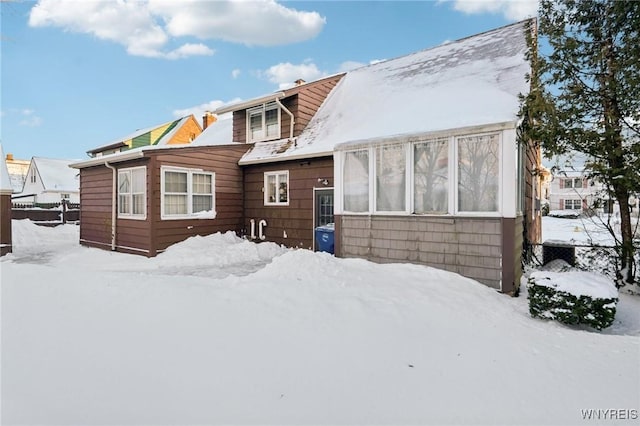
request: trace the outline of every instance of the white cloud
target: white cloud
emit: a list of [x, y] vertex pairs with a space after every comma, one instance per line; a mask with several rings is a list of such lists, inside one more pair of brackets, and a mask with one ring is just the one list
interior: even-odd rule
[[214, 54], [214, 51], [205, 45], [200, 43], [201, 44], [194, 44], [188, 43], [183, 45], [179, 48], [167, 53], [165, 57], [168, 59], [178, 59], [185, 58], [191, 56], [209, 56]]
[[468, 14], [478, 14], [485, 13], [502, 14], [507, 20], [520, 20], [537, 15], [538, 0], [454, 0], [454, 9]]
[[67, 31], [90, 34], [100, 39], [118, 43], [126, 47], [128, 53], [132, 55], [157, 58], [176, 59], [192, 56], [212, 55], [214, 51], [202, 43], [187, 43], [173, 50], [167, 49], [167, 45], [178, 37], [195, 37], [201, 39], [218, 39], [251, 45], [269, 46], [303, 41], [316, 36], [323, 28], [326, 20], [315, 12], [303, 12], [280, 5], [273, 0], [238, 1], [166, 0], [93, 0], [89, 1], [67, 0], [39, 0], [31, 10], [28, 24], [33, 27], [53, 26], [62, 28]]
[[224, 105], [231, 103], [240, 102], [242, 99], [236, 98], [226, 102], [219, 100], [215, 100], [195, 106], [182, 109], [178, 109], [173, 111], [172, 113], [175, 118], [179, 118], [184, 117], [188, 115], [193, 114], [197, 120], [201, 123], [201, 120], [205, 113], [208, 111], [212, 112], [217, 109]]
[[233, 79], [237, 79], [241, 73], [241, 70], [239, 69], [234, 69], [231, 74]]
[[29, 109], [24, 109], [18, 112], [22, 119], [17, 124], [21, 126], [34, 127], [39, 127], [42, 123], [42, 118], [36, 115], [35, 114], [35, 110]]
[[149, 11], [160, 16], [166, 21], [167, 32], [174, 36], [193, 36], [203, 39], [218, 39], [250, 45], [269, 46], [294, 43], [314, 38], [322, 29], [327, 20], [316, 12], [299, 11], [282, 5], [273, 0], [231, 1], [218, 1], [184, 0], [178, 2], [174, 0], [149, 0]]
[[320, 71], [314, 63], [308, 62], [301, 64], [295, 65], [288, 62], [286, 63], [280, 63], [271, 67], [263, 72], [270, 82], [275, 83], [279, 85], [279, 89], [283, 90], [292, 87], [297, 79], [302, 79], [306, 81], [313, 81], [327, 75], [327, 73]]

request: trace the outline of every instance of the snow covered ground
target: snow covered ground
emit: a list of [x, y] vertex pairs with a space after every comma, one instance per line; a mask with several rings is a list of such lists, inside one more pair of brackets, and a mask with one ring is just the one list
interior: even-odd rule
[[[229, 234], [192, 238], [151, 259], [78, 246], [78, 226], [38, 227], [27, 221], [14, 221], [14, 253], [1, 259], [2, 424], [148, 425], [245, 424], [521, 424], [552, 425], [585, 424], [585, 416], [593, 418], [588, 424], [637, 424], [640, 407], [640, 298], [621, 294], [615, 324], [601, 333], [530, 318], [525, 294], [512, 299], [472, 280], [451, 273], [417, 265], [375, 264], [356, 259], [338, 259], [324, 253], [285, 249], [270, 243], [256, 245]], [[611, 409], [616, 409], [617, 420], [604, 420]]]

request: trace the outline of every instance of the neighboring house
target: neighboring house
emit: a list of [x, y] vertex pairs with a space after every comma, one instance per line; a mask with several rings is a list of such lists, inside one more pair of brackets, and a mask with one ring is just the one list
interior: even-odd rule
[[213, 113], [233, 116], [213, 123], [189, 147], [146, 147], [72, 164], [80, 169], [82, 202], [81, 243], [152, 256], [187, 236], [234, 229], [253, 240], [278, 242], [291, 247], [314, 248], [314, 229], [319, 225], [335, 222], [335, 248], [337, 256], [366, 258], [378, 262], [414, 262], [449, 270], [478, 280], [505, 293], [514, 294], [520, 281], [523, 241], [538, 242], [540, 231], [540, 150], [525, 150], [516, 140], [520, 94], [529, 93], [526, 33], [536, 26], [531, 19], [437, 47], [308, 83], [300, 81], [289, 89], [220, 108]]
[[14, 159], [13, 154], [7, 153], [5, 159], [5, 161], [11, 182], [11, 184], [14, 193], [21, 193], [26, 179], [30, 163], [30, 160], [20, 160]]
[[189, 115], [179, 119], [164, 123], [160, 125], [154, 126], [139, 130], [122, 138], [86, 152], [91, 157], [97, 157], [111, 154], [145, 146], [161, 146], [189, 144], [202, 132], [202, 128], [193, 115]]
[[79, 179], [77, 171], [70, 169], [69, 164], [78, 160], [58, 159], [54, 159], [39, 157], [33, 157], [30, 162], [25, 183], [21, 193], [13, 194], [13, 201], [19, 203], [58, 203], [65, 200], [71, 203], [80, 203], [79, 188]]
[[[230, 120], [221, 120], [206, 128], [192, 145], [151, 145], [77, 162], [70, 166], [80, 170], [81, 211], [80, 216], [80, 244], [149, 256], [155, 256], [171, 245], [192, 236], [232, 230], [240, 234], [242, 223], [242, 170], [237, 166], [237, 162], [247, 149], [244, 145], [230, 143], [231, 131]], [[222, 128], [226, 141], [221, 143], [216, 135]]]
[[[11, 221], [12, 207], [11, 196], [13, 192], [12, 182], [6, 164], [3, 160], [0, 164], [0, 256], [4, 256], [4, 255], [12, 252], [12, 234]], [[0, 146], [0, 158], [4, 158], [1, 144]]]
[[583, 170], [560, 170], [554, 172], [549, 187], [549, 208], [551, 211], [556, 210], [577, 210], [581, 211], [586, 210], [593, 206], [602, 195], [602, 186], [587, 178]]

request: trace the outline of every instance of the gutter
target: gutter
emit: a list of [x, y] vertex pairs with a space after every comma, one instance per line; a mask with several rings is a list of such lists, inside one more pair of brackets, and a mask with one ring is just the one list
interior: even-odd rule
[[276, 101], [285, 97], [285, 92], [276, 92], [268, 95], [242, 102], [236, 103], [216, 109], [213, 113], [217, 115], [248, 108], [254, 106], [272, 101]]
[[294, 115], [281, 103], [279, 98], [276, 98], [275, 101], [278, 106], [289, 115], [291, 119], [290, 126], [290, 134], [289, 138], [293, 141], [294, 127], [295, 122]]
[[261, 158], [254, 159], [248, 160], [240, 160], [238, 163], [239, 166], [260, 164], [278, 162], [289, 161], [304, 160], [313, 158], [326, 157], [333, 157], [334, 151], [330, 150], [331, 151], [325, 151], [313, 153], [306, 154], [302, 154], [287, 156], [280, 156]]
[[116, 250], [116, 235], [117, 207], [116, 203], [117, 191], [117, 177], [116, 168], [110, 165], [108, 161], [105, 161], [104, 164], [106, 167], [112, 170], [112, 207], [111, 230], [111, 250], [114, 251]]
[[101, 165], [106, 165], [106, 163], [112, 163], [126, 161], [133, 159], [136, 159], [144, 157], [144, 150], [140, 149], [135, 149], [137, 150], [126, 151], [122, 153], [111, 154], [106, 156], [95, 157], [91, 159], [84, 161], [69, 164], [69, 168], [81, 169], [83, 168]]

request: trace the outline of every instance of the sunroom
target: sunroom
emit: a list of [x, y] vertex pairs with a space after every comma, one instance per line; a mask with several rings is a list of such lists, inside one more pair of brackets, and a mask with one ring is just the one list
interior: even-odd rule
[[421, 263], [459, 273], [506, 292], [512, 292], [521, 274], [520, 266], [524, 203], [524, 153], [516, 141], [516, 122], [509, 122], [493, 125], [469, 127], [447, 131], [415, 134], [356, 141], [339, 144], [334, 152], [336, 184], [335, 212], [339, 255], [346, 257], [362, 257], [381, 262], [406, 262]]

